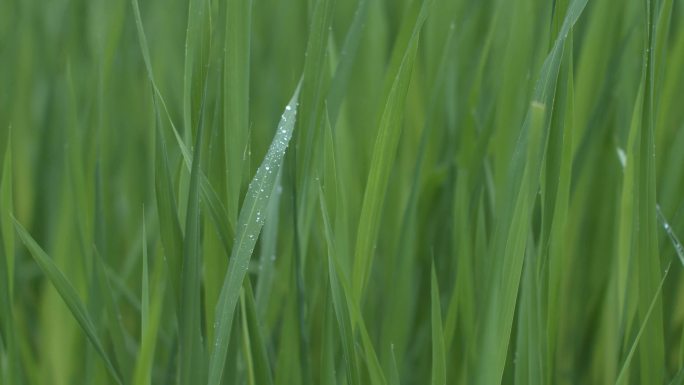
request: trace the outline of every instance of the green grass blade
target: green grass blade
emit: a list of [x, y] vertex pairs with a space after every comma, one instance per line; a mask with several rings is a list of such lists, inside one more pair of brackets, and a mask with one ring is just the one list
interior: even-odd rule
[[324, 316], [322, 335], [321, 374], [321, 385], [337, 385], [336, 377], [335, 360], [334, 354], [335, 342], [333, 335], [334, 314], [330, 298], [330, 291], [327, 291], [326, 305], [325, 318]]
[[514, 203], [508, 207], [510, 216], [504, 219], [511, 222], [499, 225], [505, 228], [506, 234], [501, 233], [495, 234], [495, 255], [501, 255], [501, 264], [495, 267], [493, 282], [500, 282], [491, 288], [490, 299], [483, 322], [481, 354], [488, 358], [480, 360], [476, 374], [478, 384], [501, 384], [511, 332], [525, 250], [527, 242], [525, 230], [530, 220], [532, 203], [538, 184], [538, 171], [533, 164], [539, 162], [538, 155], [540, 151], [541, 139], [546, 118], [546, 106], [537, 102], [532, 102], [530, 109], [530, 130], [529, 146], [526, 154], [518, 153], [519, 158], [514, 160], [512, 164], [520, 174], [510, 173], [511, 186], [514, 186], [513, 178], [521, 177], [511, 194]]
[[215, 339], [209, 362], [209, 385], [216, 385], [220, 383], [228, 347], [228, 339], [231, 329], [240, 288], [247, 271], [249, 262], [259, 234], [264, 222], [266, 209], [285, 155], [295, 125], [299, 86], [286, 107], [276, 131], [273, 141], [261, 165], [249, 186], [245, 200], [240, 211], [235, 242], [232, 249], [230, 261], [217, 306], [215, 325]]
[[174, 297], [177, 303], [180, 297], [180, 282], [183, 244], [183, 240], [177, 210], [177, 206], [170, 169], [169, 168], [167, 151], [165, 139], [159, 126], [159, 118], [157, 113], [156, 147], [155, 154], [155, 187], [157, 210], [159, 219], [160, 235], [165, 254], [165, 260], [169, 269], [169, 276], [175, 295]]
[[131, 363], [131, 359], [126, 350], [125, 344], [126, 338], [124, 328], [121, 322], [122, 316], [114, 298], [114, 292], [108, 278], [105, 268], [103, 258], [94, 246], [93, 256], [97, 280], [100, 292], [104, 298], [104, 306], [110, 319], [108, 324], [115, 355], [121, 373], [124, 379], [128, 380], [132, 374]]
[[240, 301], [239, 324], [241, 326], [242, 346], [242, 351], [245, 364], [245, 368], [247, 380], [246, 381], [248, 385], [255, 385], [256, 383], [255, 374], [250, 337], [250, 332], [247, 323], [244, 292], [244, 285], [240, 292], [239, 303]]
[[224, 129], [226, 165], [227, 201], [227, 215], [234, 228], [234, 224], [238, 217], [239, 202], [245, 173], [249, 171], [245, 167], [245, 155], [248, 147], [249, 115], [250, 54], [251, 34], [252, 0], [228, 0], [226, 4], [226, 19], [224, 69]]
[[359, 221], [353, 267], [353, 296], [356, 301], [360, 301], [369, 276], [373, 260], [373, 249], [375, 244], [380, 223], [382, 204], [399, 141], [405, 101], [418, 47], [420, 29], [425, 21], [432, 0], [421, 1], [414, 1], [397, 40], [390, 65], [389, 76], [391, 83], [385, 99], [371, 161], [371, 167], [369, 172]]
[[[208, 178], [200, 168], [199, 173], [199, 181], [201, 189], [201, 199], [206, 203], [210, 216], [216, 228], [223, 247], [228, 254], [230, 247], [229, 239], [234, 233], [234, 224], [229, 219], [230, 217], [218, 194], [211, 184]], [[188, 171], [191, 171], [193, 155], [174, 126], [172, 126], [173, 133]]]
[[637, 258], [639, 295], [638, 302], [638, 312], [644, 326], [644, 339], [640, 345], [640, 366], [641, 382], [664, 383], [664, 372], [665, 351], [662, 298], [653, 303], [651, 297], [658, 298], [663, 283], [658, 284], [661, 275], [657, 233], [656, 204], [656, 182], [654, 128], [655, 44], [655, 1], [646, 0], [646, 21], [645, 26], [647, 30], [644, 51], [644, 95], [639, 138], [638, 155], [635, 161], [638, 172], [636, 180], [635, 205], [638, 217], [635, 221], [635, 235]]
[[[174, 123], [164, 98], [158, 88], [152, 69], [149, 48], [143, 26], [138, 3], [138, 0], [131, 0], [133, 8], [137, 31], [142, 54], [145, 65], [148, 78], [152, 85], [155, 96], [155, 110], [157, 98], [161, 104], [163, 110], [170, 124], [180, 150], [189, 172], [191, 170], [192, 156], [184, 141]], [[206, 175], [200, 169], [200, 181], [202, 198], [206, 203], [212, 219], [217, 227], [219, 235], [223, 244], [224, 248], [228, 249], [230, 236], [234, 233], [234, 223], [232, 220], [218, 195], [211, 185]], [[157, 124], [160, 128], [161, 123], [158, 118]], [[180, 250], [183, 248], [178, 248], [175, 250]]]
[[152, 281], [153, 287], [152, 296], [153, 294], [152, 303], [150, 306], [149, 268], [147, 238], [147, 234], [143, 212], [143, 245], [141, 299], [141, 342], [137, 361], [136, 362], [132, 384], [135, 385], [150, 385], [152, 380], [151, 375], [155, 349], [157, 342], [158, 331], [160, 323], [164, 289], [165, 287], [164, 274], [162, 274], [164, 270], [160, 264], [156, 264]]
[[183, 83], [183, 129], [185, 141], [189, 142], [192, 137], [192, 128], [196, 126], [202, 114], [203, 94], [206, 81], [206, 74], [208, 67], [208, 41], [210, 32], [209, 11], [209, 0], [188, 0], [188, 7], [187, 26], [185, 40], [184, 70]]
[[12, 140], [10, 131], [8, 135], [7, 145], [4, 151], [4, 160], [2, 163], [2, 171], [0, 177], [0, 215], [0, 237], [2, 237], [4, 242], [4, 249], [0, 251], [4, 251], [7, 265], [7, 279], [10, 298], [14, 293], [15, 258], [14, 231], [11, 217], [14, 207], [13, 184]]
[[533, 98], [509, 167], [506, 200], [500, 207], [491, 253], [501, 260], [494, 268], [493, 277], [494, 284], [489, 293], [489, 301], [480, 334], [483, 341], [479, 353], [481, 357], [476, 370], [477, 384], [488, 385], [501, 383], [504, 370], [520, 281], [525, 248], [527, 241], [526, 231], [530, 222], [534, 200], [539, 184], [539, 176], [543, 154], [542, 149], [547, 139], [549, 123], [548, 114], [544, 111], [553, 107], [555, 90], [565, 41], [570, 30], [576, 22], [586, 6], [587, 0], [575, 0], [570, 4], [563, 23], [550, 52], [543, 63], [533, 94]]
[[266, 313], [271, 295], [275, 278], [275, 264], [279, 231], [279, 215], [280, 201], [282, 193], [282, 187], [281, 183], [282, 175], [282, 171], [277, 177], [276, 182], [268, 204], [266, 210], [266, 216], [261, 237], [261, 251], [259, 263], [259, 277], [256, 287], [256, 300], [257, 314], [263, 317]]
[[[17, 343], [17, 331], [15, 325], [13, 305], [14, 261], [14, 234], [11, 228], [11, 215], [13, 211], [12, 194], [11, 138], [8, 138], [0, 180], [0, 311], [0, 338], [7, 361], [4, 379], [13, 384], [23, 384], [21, 376], [21, 360]], [[3, 374], [0, 369], [0, 380]]]
[[353, 19], [344, 41], [326, 99], [327, 109], [331, 126], [335, 126], [341, 105], [347, 90], [352, 72], [353, 64], [356, 57], [367, 17], [370, 1], [366, 0], [359, 0], [354, 15]]
[[27, 248], [43, 272], [52, 283], [97, 352], [103, 360], [108, 371], [117, 384], [123, 385], [122, 378], [103, 346], [96, 329], [85, 307], [76, 290], [51, 259], [42, 249], [20, 223], [15, 218], [14, 222], [17, 233], [22, 242]]
[[245, 279], [243, 287], [244, 294], [243, 321], [246, 326], [247, 337], [249, 340], [250, 350], [254, 374], [254, 384], [261, 385], [272, 385], [273, 383], [270, 364], [268, 360], [267, 352], [261, 332], [262, 328], [260, 324], [251, 283], [250, 279]]
[[200, 305], [201, 291], [200, 216], [200, 165], [203, 129], [203, 124], [201, 115], [197, 135], [190, 177], [185, 230], [183, 244], [183, 255], [180, 286], [181, 292], [179, 311], [180, 367], [180, 385], [189, 385], [201, 382], [205, 375], [203, 368], [204, 364], [201, 330], [201, 309]]
[[447, 385], [446, 372], [446, 357], [443, 330], [441, 311], [441, 304], [438, 283], [434, 263], [431, 270], [431, 304], [432, 332], [432, 385]]
[[624, 384], [626, 380], [626, 376], [633, 356], [644, 332], [650, 320], [651, 315], [660, 299], [661, 292], [666, 279], [669, 273], [671, 265], [671, 261], [667, 266], [663, 275], [657, 287], [655, 295], [651, 299], [642, 321], [639, 329], [632, 343], [629, 351], [622, 365], [615, 385]]
[[342, 347], [346, 368], [347, 383], [351, 385], [356, 385], [360, 384], [359, 372], [355, 347], [355, 341], [350, 314], [348, 307], [349, 303], [344, 291], [339, 282], [338, 275], [336, 251], [330, 221], [328, 214], [327, 205], [323, 191], [319, 187], [319, 197], [325, 233], [325, 237], [328, 250], [328, 271], [331, 290], [331, 295], [339, 332], [342, 339]]

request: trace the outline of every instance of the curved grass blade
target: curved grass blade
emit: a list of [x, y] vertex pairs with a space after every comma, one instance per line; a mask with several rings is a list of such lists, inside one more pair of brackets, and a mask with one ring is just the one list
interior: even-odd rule
[[292, 134], [296, 118], [297, 104], [299, 89], [299, 85], [284, 111], [272, 142], [262, 163], [249, 186], [239, 217], [235, 241], [233, 247], [229, 264], [217, 305], [215, 325], [215, 339], [209, 363], [208, 385], [219, 385], [221, 380], [228, 347], [229, 338], [240, 288], [248, 269], [249, 262], [259, 234], [264, 222], [266, 210]]
[[96, 329], [82, 301], [79, 297], [77, 291], [50, 258], [35, 241], [22, 225], [13, 217], [16, 231], [20, 238], [31, 254], [41, 269], [54, 286], [78, 323], [85, 333], [89, 340], [103, 360], [108, 371], [117, 384], [123, 385], [122, 378], [112, 361], [106, 352], [99, 337]]

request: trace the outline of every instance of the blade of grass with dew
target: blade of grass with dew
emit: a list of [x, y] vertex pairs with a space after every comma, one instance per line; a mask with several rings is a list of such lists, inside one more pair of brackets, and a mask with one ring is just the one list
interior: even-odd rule
[[227, 202], [226, 207], [228, 217], [233, 229], [238, 218], [238, 212], [241, 192], [245, 175], [249, 172], [245, 167], [244, 154], [248, 146], [249, 114], [250, 54], [251, 36], [252, 0], [228, 0], [226, 4], [226, 26], [224, 46], [224, 78], [223, 90], [224, 132], [226, 163]]
[[431, 272], [431, 298], [432, 338], [432, 385], [447, 385], [446, 372], [446, 357], [443, 330], [441, 311], [441, 304], [437, 276], [435, 270], [435, 266], [433, 261]]
[[353, 299], [360, 301], [372, 267], [373, 251], [380, 223], [382, 204], [399, 141], [405, 101], [417, 51], [421, 28], [427, 16], [432, 0], [419, 1], [415, 0], [408, 11], [395, 45], [389, 67], [388, 76], [391, 85], [386, 92], [376, 140], [374, 147], [359, 221], [353, 265]]
[[190, 176], [185, 230], [183, 242], [183, 255], [180, 282], [181, 293], [179, 311], [180, 369], [180, 385], [189, 385], [203, 382], [206, 375], [205, 370], [204, 351], [201, 333], [201, 285], [200, 224], [200, 195], [199, 176], [203, 129], [203, 108], [202, 108], [195, 141], [195, 148]]
[[275, 277], [275, 262], [277, 250], [280, 200], [282, 195], [282, 171], [279, 172], [268, 204], [265, 211], [265, 221], [262, 231], [259, 264], [259, 277], [256, 287], [256, 310], [259, 317], [265, 317], [271, 295], [273, 284]]
[[42, 249], [20, 223], [14, 218], [15, 228], [19, 237], [31, 254], [43, 272], [52, 283], [78, 323], [85, 333], [89, 340], [103, 360], [108, 371], [117, 384], [123, 385], [122, 378], [103, 346], [96, 329], [82, 301], [79, 297], [76, 290], [69, 281], [57, 267], [48, 255]]
[[285, 155], [295, 125], [299, 89], [299, 85], [286, 107], [276, 131], [273, 141], [263, 161], [249, 187], [239, 217], [236, 235], [227, 272], [218, 302], [216, 306], [215, 337], [209, 363], [208, 385], [216, 385], [220, 383], [228, 347], [228, 337], [230, 333], [240, 287], [247, 272], [249, 262], [260, 231], [264, 223], [266, 209]]
[[644, 316], [637, 334], [622, 365], [615, 384], [618, 385], [624, 384], [626, 380], [626, 376], [631, 363], [632, 358], [638, 346], [642, 336], [649, 322], [652, 313], [661, 299], [660, 297], [663, 286], [668, 275], [672, 264], [671, 260], [666, 267], [665, 271], [659, 283], [655, 294], [651, 299], [648, 307]]
[[346, 368], [346, 372], [347, 383], [351, 385], [356, 385], [360, 384], [360, 377], [358, 365], [358, 360], [355, 348], [355, 341], [352, 323], [348, 308], [348, 299], [338, 280], [338, 274], [335, 255], [336, 251], [325, 197], [323, 190], [319, 187], [319, 198], [323, 220], [324, 231], [328, 252], [328, 271], [331, 294], [333, 306], [341, 339], [342, 350]]

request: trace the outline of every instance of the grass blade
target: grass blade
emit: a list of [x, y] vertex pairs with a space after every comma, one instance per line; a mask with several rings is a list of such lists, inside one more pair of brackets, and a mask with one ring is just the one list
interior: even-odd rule
[[201, 294], [201, 286], [200, 223], [200, 163], [203, 132], [202, 115], [200, 117], [190, 177], [185, 230], [183, 245], [183, 256], [180, 282], [181, 292], [179, 312], [180, 366], [180, 385], [189, 385], [201, 382], [205, 375], [203, 368], [204, 364], [201, 331], [201, 310], [200, 306]]
[[159, 117], [157, 113], [157, 120], [155, 160], [155, 187], [157, 210], [159, 219], [160, 235], [166, 258], [165, 260], [169, 269], [169, 276], [175, 295], [174, 297], [177, 303], [180, 301], [180, 279], [181, 273], [180, 269], [182, 262], [183, 239], [177, 212], [177, 205], [170, 171], [168, 162], [166, 145], [164, 137], [159, 126]]
[[103, 360], [108, 371], [117, 384], [123, 385], [122, 378], [103, 346], [96, 329], [89, 316], [85, 306], [79, 297], [75, 289], [50, 258], [35, 241], [22, 225], [14, 218], [15, 228], [20, 239], [27, 248], [43, 272], [52, 283], [97, 352]]
[[13, 305], [14, 263], [14, 234], [11, 228], [11, 215], [13, 211], [12, 194], [12, 187], [11, 138], [8, 138], [0, 180], [0, 334], [7, 357], [6, 373], [4, 379], [13, 384], [22, 384], [21, 371], [21, 360], [17, 343]]
[[417, 52], [420, 30], [427, 16], [428, 11], [432, 0], [421, 1], [414, 1], [398, 38], [390, 65], [389, 76], [391, 84], [386, 95], [373, 152], [370, 168], [359, 221], [353, 268], [353, 295], [355, 300], [360, 301], [363, 291], [368, 280], [373, 259], [373, 250], [376, 240], [380, 222], [382, 204], [400, 137], [402, 117], [412, 71]]
[[352, 322], [349, 312], [348, 305], [349, 303], [344, 291], [339, 282], [338, 277], [338, 273], [336, 251], [330, 221], [328, 214], [327, 205], [323, 191], [319, 188], [319, 197], [328, 252], [328, 271], [331, 290], [331, 295], [339, 332], [342, 339], [342, 347], [346, 368], [347, 383], [351, 385], [359, 385], [360, 381]]
[[122, 316], [114, 298], [114, 292], [108, 278], [105, 268], [103, 258], [94, 246], [93, 255], [96, 275], [100, 292], [104, 298], [104, 307], [110, 319], [108, 323], [115, 355], [116, 359], [121, 371], [123, 378], [128, 379], [131, 374], [131, 360], [126, 350], [125, 344], [126, 340], [124, 328], [121, 322]]
[[215, 324], [215, 339], [209, 363], [209, 385], [216, 385], [220, 383], [228, 347], [228, 340], [231, 329], [240, 288], [247, 271], [249, 262], [265, 217], [265, 212], [286, 152], [295, 125], [299, 86], [286, 107], [276, 131], [273, 141], [261, 165], [258, 169], [248, 189], [246, 198], [240, 211], [235, 242], [232, 249], [230, 261], [217, 306]]
[[438, 283], [434, 263], [431, 270], [431, 299], [432, 337], [432, 385], [446, 385], [446, 358], [441, 311], [441, 306]]
[[254, 380], [253, 384], [262, 385], [272, 385], [273, 381], [265, 344], [261, 332], [262, 328], [260, 324], [256, 309], [256, 305], [250, 279], [248, 278], [244, 280], [243, 290], [244, 294], [243, 321], [246, 328], [246, 337], [249, 341], [249, 350], [251, 358], [254, 376]]
[[230, 222], [234, 224], [238, 217], [239, 200], [246, 171], [244, 158], [248, 144], [249, 116], [250, 47], [251, 35], [252, 0], [228, 0], [226, 4], [226, 30], [224, 52], [224, 128], [226, 164], [227, 202], [227, 214]]
[[[145, 221], [143, 218], [143, 239], [142, 282], [141, 329], [141, 343], [132, 383], [134, 385], [150, 385], [152, 380], [151, 374], [155, 348], [157, 344], [158, 331], [160, 324], [165, 285], [163, 270], [160, 264], [157, 264], [152, 279], [153, 290], [151, 294], [149, 286], [149, 271], [147, 239]], [[153, 296], [151, 306], [150, 301], [151, 295]]]

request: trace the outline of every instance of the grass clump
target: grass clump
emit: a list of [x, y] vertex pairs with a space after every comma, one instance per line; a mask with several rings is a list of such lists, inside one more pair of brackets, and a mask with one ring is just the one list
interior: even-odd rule
[[400, 0], [212, 1], [68, 0], [5, 0], [0, 7], [0, 221], [0, 385], [58, 384], [132, 385], [451, 384], [684, 384], [684, 246], [684, 113], [677, 101], [684, 99], [684, 3], [676, 0], [624, 0], [617, 8], [612, 0]]

